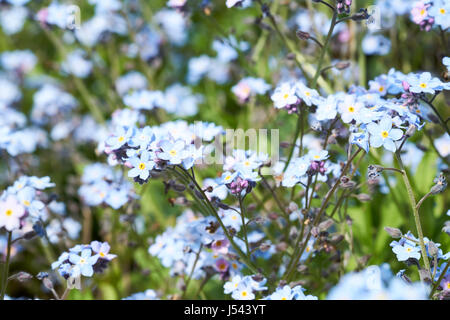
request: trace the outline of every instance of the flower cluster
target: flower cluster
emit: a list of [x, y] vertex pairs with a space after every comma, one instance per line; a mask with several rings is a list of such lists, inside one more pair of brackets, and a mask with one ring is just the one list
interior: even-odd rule
[[243, 196], [251, 191], [251, 190], [260, 179], [259, 169], [268, 161], [268, 155], [263, 153], [258, 153], [251, 150], [247, 150], [235, 149], [231, 155], [225, 158], [225, 162], [223, 166], [224, 173], [223, 171], [221, 178], [220, 183], [226, 185], [232, 194], [239, 196]]
[[419, 25], [423, 30], [430, 31], [433, 27], [437, 26], [442, 30], [446, 30], [450, 28], [450, 3], [445, 0], [421, 0], [415, 2], [411, 11], [411, 15], [413, 22]]
[[45, 220], [47, 216], [46, 206], [42, 200], [45, 195], [42, 191], [43, 190], [54, 186], [49, 177], [38, 178], [34, 176], [30, 177], [26, 176], [22, 176], [14, 182], [15, 183], [4, 191], [0, 197], [0, 228], [3, 227], [10, 232], [20, 229], [24, 226], [26, 217], [29, 217], [31, 223], [40, 220]]
[[222, 134], [222, 127], [209, 123], [198, 122], [190, 125], [185, 122], [180, 120], [175, 122], [168, 122], [160, 126], [138, 128], [134, 126], [119, 126], [115, 132], [106, 139], [105, 144], [106, 145], [105, 152], [108, 153], [113, 161], [122, 163], [130, 169], [128, 176], [134, 178], [135, 182], [143, 183], [147, 182], [151, 175], [163, 171], [168, 167], [181, 166], [185, 169], [190, 169], [196, 161], [201, 161], [204, 156], [203, 145], [198, 146], [196, 143], [199, 139], [203, 141], [210, 141], [217, 135]]
[[114, 209], [118, 209], [128, 202], [131, 199], [136, 197], [134, 194], [133, 187], [130, 182], [123, 178], [123, 175], [121, 171], [114, 170], [110, 167], [106, 165], [98, 163], [94, 163], [85, 167], [82, 179], [82, 185], [79, 189], [79, 194], [86, 204], [90, 206], [97, 206], [102, 204], [106, 204], [110, 206]]
[[63, 253], [59, 256], [58, 260], [52, 263], [52, 269], [58, 271], [60, 275], [66, 279], [71, 278], [78, 278], [82, 276], [87, 277], [92, 277], [96, 273], [102, 273], [107, 267], [110, 261], [117, 257], [116, 255], [109, 253], [110, 247], [107, 242], [92, 241], [89, 245], [77, 245], [68, 251]]

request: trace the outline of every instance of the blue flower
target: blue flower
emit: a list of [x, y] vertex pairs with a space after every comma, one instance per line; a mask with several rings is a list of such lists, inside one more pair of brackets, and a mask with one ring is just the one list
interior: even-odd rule
[[17, 196], [18, 200], [22, 203], [29, 212], [36, 217], [40, 217], [43, 210], [45, 206], [44, 203], [36, 199], [35, 198], [36, 194], [36, 190], [31, 187], [26, 187], [24, 188], [18, 192]]
[[299, 97], [304, 101], [306, 105], [311, 106], [312, 104], [316, 105], [320, 102], [320, 97], [317, 91], [313, 89], [311, 89], [307, 87], [302, 83], [301, 82], [297, 82], [295, 86], [295, 91], [298, 96]]
[[135, 157], [128, 160], [131, 164], [134, 167], [128, 172], [128, 176], [134, 178], [134, 177], [138, 177], [143, 180], [145, 180], [149, 177], [150, 173], [151, 170], [155, 167], [155, 163], [154, 161], [150, 159], [150, 152], [146, 151], [143, 151], [140, 157]]
[[163, 151], [157, 155], [161, 159], [169, 161], [169, 164], [174, 165], [182, 164], [181, 163], [187, 156], [188, 155], [186, 150], [184, 150], [185, 148], [185, 142], [181, 140], [176, 140], [178, 141], [172, 142], [167, 140], [163, 140], [162, 142], [161, 140], [160, 146], [162, 150]]
[[130, 139], [133, 135], [133, 128], [129, 128], [127, 129], [123, 127], [119, 127], [117, 131], [113, 136], [109, 137], [106, 141], [107, 145], [113, 150], [119, 149], [121, 147], [125, 144], [129, 142]]
[[74, 266], [72, 276], [75, 277], [79, 276], [80, 274], [87, 277], [91, 277], [94, 273], [93, 265], [98, 261], [99, 255], [92, 256], [92, 249], [83, 249], [79, 255], [73, 253], [69, 254], [69, 260]]
[[442, 61], [442, 63], [446, 66], [448, 71], [450, 72], [450, 57], [444, 57]]
[[433, 17], [435, 20], [435, 24], [440, 26], [443, 30], [450, 28], [450, 2], [447, 1], [449, 0], [434, 0], [432, 5], [429, 9], [429, 15]]
[[415, 74], [411, 75], [407, 77], [407, 81], [410, 86], [409, 91], [415, 93], [424, 93], [435, 94], [435, 90], [440, 90], [438, 89], [442, 86], [442, 82], [437, 78], [433, 78], [429, 72], [424, 72], [419, 75]]
[[359, 133], [353, 134], [351, 140], [351, 144], [355, 144], [365, 150], [366, 153], [370, 152], [369, 151], [369, 134], [365, 132], [361, 132]]
[[318, 107], [315, 115], [317, 120], [322, 121], [327, 120], [331, 120], [335, 118], [337, 114], [337, 100], [334, 95], [330, 95], [325, 99], [324, 99], [318, 103]]
[[150, 127], [146, 126], [138, 131], [131, 139], [129, 143], [130, 146], [135, 147], [137, 146], [141, 149], [146, 149], [149, 145], [149, 144], [155, 140], [155, 137]]
[[377, 124], [374, 122], [368, 124], [367, 129], [370, 134], [370, 146], [377, 148], [381, 146], [390, 151], [395, 152], [396, 150], [396, 146], [394, 142], [402, 138], [403, 134], [402, 130], [398, 129], [392, 129], [392, 120], [390, 117], [386, 116]]
[[418, 259], [420, 259], [421, 255], [420, 251], [420, 247], [418, 247], [414, 245], [406, 244], [406, 242], [403, 246], [401, 245], [397, 245], [393, 246], [392, 251], [396, 254], [398, 261], [405, 261], [411, 258]]
[[274, 93], [271, 97], [272, 100], [275, 104], [275, 108], [280, 109], [285, 107], [289, 105], [296, 104], [298, 100], [298, 98], [296, 95], [296, 87], [292, 86], [288, 83], [283, 83], [275, 89]]

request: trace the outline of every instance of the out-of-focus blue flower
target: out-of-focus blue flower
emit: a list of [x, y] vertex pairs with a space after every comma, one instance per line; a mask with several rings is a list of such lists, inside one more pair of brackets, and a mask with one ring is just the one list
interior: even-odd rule
[[161, 24], [163, 29], [171, 43], [176, 46], [181, 46], [185, 44], [188, 38], [187, 29], [187, 24], [185, 19], [183, 15], [179, 12], [175, 10], [167, 9], [162, 9], [154, 15], [154, 18], [157, 23]]
[[444, 57], [442, 61], [442, 63], [446, 66], [448, 71], [450, 72], [450, 57]]
[[22, 6], [13, 6], [9, 8], [2, 8], [0, 11], [0, 22], [3, 32], [7, 35], [11, 35], [15, 34], [19, 32], [23, 29], [24, 24], [28, 15], [28, 12], [26, 8]]
[[446, 0], [434, 0], [431, 7], [429, 8], [428, 12], [429, 16], [433, 17], [434, 19], [434, 23], [439, 26], [444, 30], [450, 28], [450, 3]]
[[336, 96], [330, 95], [325, 99], [323, 99], [318, 102], [318, 107], [315, 114], [317, 120], [322, 121], [331, 120], [335, 119], [335, 118], [337, 114], [337, 101], [335, 97]]
[[85, 58], [85, 52], [80, 49], [76, 49], [68, 54], [65, 60], [62, 64], [62, 70], [67, 73], [75, 76], [81, 78], [86, 78], [90, 74], [93, 67], [93, 63]]
[[155, 291], [151, 289], [149, 289], [143, 292], [132, 294], [132, 295], [128, 297], [123, 299], [124, 300], [158, 300], [157, 295]]
[[385, 55], [389, 53], [391, 46], [391, 41], [387, 38], [381, 35], [368, 34], [363, 38], [362, 43], [362, 48], [363, 52], [367, 55]]
[[380, 266], [370, 266], [360, 272], [354, 272], [344, 275], [336, 286], [330, 290], [327, 299], [332, 300], [423, 300], [428, 299], [428, 289], [423, 285], [419, 283], [408, 284], [399, 278], [394, 276], [390, 270], [387, 264]]
[[287, 285], [286, 285], [282, 287], [278, 287], [275, 292], [268, 296], [263, 299], [268, 300], [317, 300], [318, 298], [314, 296], [310, 295], [306, 296], [303, 291], [305, 289], [300, 286], [296, 286], [292, 288]]

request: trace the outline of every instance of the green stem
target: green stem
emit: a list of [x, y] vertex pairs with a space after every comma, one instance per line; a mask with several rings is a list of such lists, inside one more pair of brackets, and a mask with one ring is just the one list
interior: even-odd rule
[[326, 52], [330, 42], [336, 24], [337, 16], [338, 18], [337, 12], [334, 12], [333, 15], [330, 28], [326, 39], [323, 45], [319, 59], [315, 75], [314, 76], [312, 83], [312, 88], [316, 89], [317, 82], [320, 75], [321, 70], [325, 55]]
[[196, 257], [193, 265], [187, 280], [185, 286], [183, 293], [182, 298], [184, 298], [187, 292], [188, 287], [193, 275], [196, 266], [200, 256], [201, 250], [202, 252], [203, 244], [201, 244], [199, 249], [196, 255]]
[[410, 182], [404, 167], [400, 154], [397, 151], [395, 154], [401, 170], [402, 170], [402, 177], [406, 188], [413, 213], [416, 227], [418, 233], [420, 246], [423, 259], [425, 267], [431, 277], [431, 272], [426, 250], [423, 233], [421, 225], [419, 213], [416, 202], [415, 198]]
[[242, 221], [243, 230], [244, 236], [244, 241], [245, 243], [247, 256], [250, 256], [250, 252], [248, 240], [247, 226], [245, 220], [245, 207], [243, 202], [243, 198], [239, 195], [238, 197], [240, 208], [240, 213]]
[[8, 235], [7, 252], [5, 264], [3, 270], [1, 291], [0, 300], [4, 300], [5, 295], [7, 286], [9, 270], [10, 258], [11, 251], [12, 237], [12, 232], [10, 231], [9, 230]]

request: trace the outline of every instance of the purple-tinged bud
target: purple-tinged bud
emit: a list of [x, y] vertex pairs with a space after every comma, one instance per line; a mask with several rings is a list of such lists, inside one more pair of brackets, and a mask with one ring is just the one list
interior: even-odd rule
[[403, 88], [405, 91], [409, 91], [410, 85], [407, 81], [404, 80], [403, 82], [402, 80], [402, 84]]
[[297, 37], [302, 40], [306, 40], [310, 39], [310, 34], [307, 32], [303, 32], [305, 31], [298, 30], [296, 33]]

